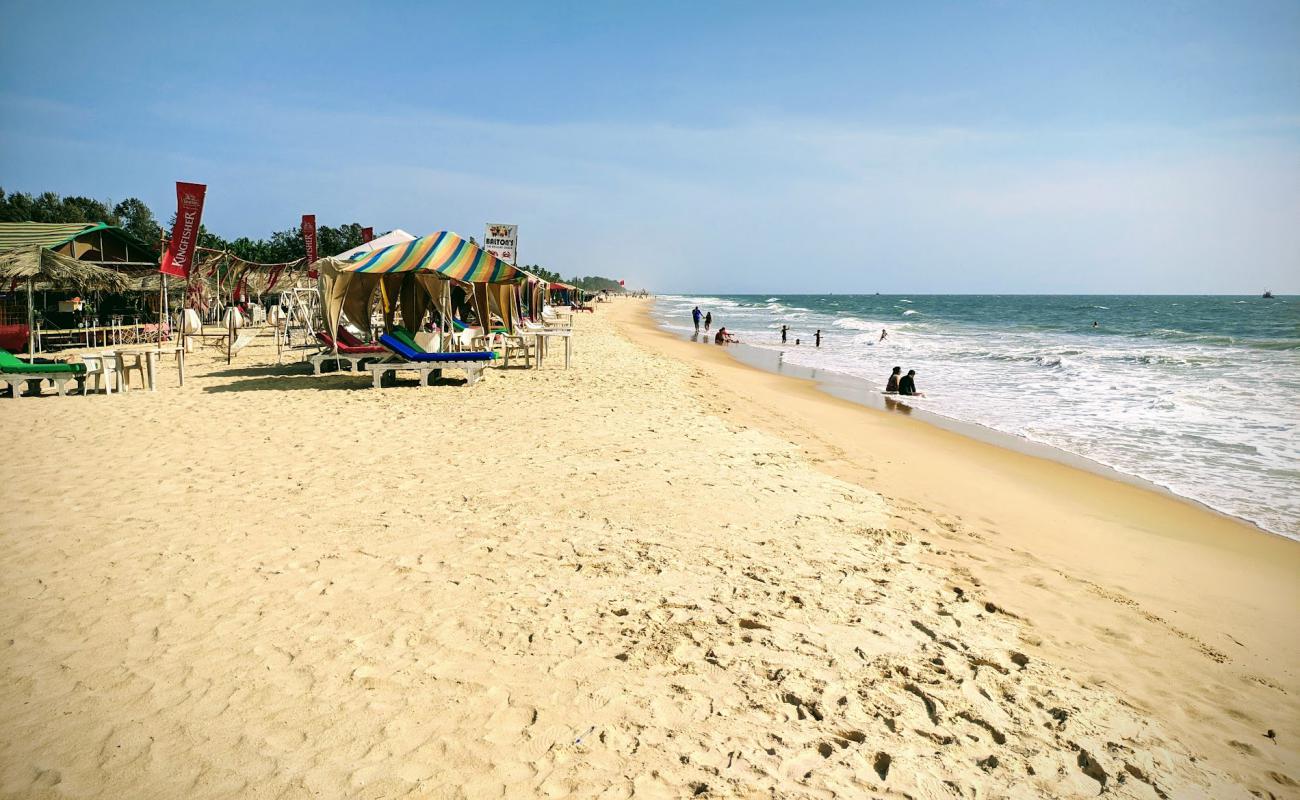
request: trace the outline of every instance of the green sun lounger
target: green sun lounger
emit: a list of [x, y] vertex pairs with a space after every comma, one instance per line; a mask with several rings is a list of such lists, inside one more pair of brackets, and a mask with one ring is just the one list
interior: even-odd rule
[[21, 396], [23, 385], [31, 381], [41, 382], [48, 379], [54, 383], [60, 396], [66, 395], [65, 386], [70, 380], [83, 380], [86, 373], [85, 364], [53, 363], [28, 363], [19, 359], [7, 350], [0, 349], [0, 379], [10, 388], [12, 396], [16, 399]]

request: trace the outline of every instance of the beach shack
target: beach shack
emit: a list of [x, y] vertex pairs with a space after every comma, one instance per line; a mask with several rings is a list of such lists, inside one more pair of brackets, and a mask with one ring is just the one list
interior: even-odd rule
[[82, 261], [35, 244], [8, 249], [0, 254], [0, 280], [12, 288], [22, 286], [26, 298], [25, 323], [7, 323], [0, 327], [0, 349], [16, 352], [24, 349], [30, 356], [40, 351], [37, 336], [35, 302], [36, 292], [120, 292], [127, 288], [129, 279], [118, 272], [87, 261]]
[[[64, 223], [0, 222], [0, 256], [11, 255], [10, 263], [38, 263], [51, 264], [73, 261], [119, 273], [125, 281], [63, 282], [59, 276], [71, 277], [77, 270], [63, 269], [46, 270], [40, 280], [32, 280], [30, 297], [22, 297], [20, 284], [12, 279], [0, 287], [0, 340], [28, 342], [38, 350], [90, 344], [102, 340], [138, 339], [152, 328], [156, 334], [160, 297], [145, 281], [157, 273], [159, 254], [155, 246], [141, 241], [121, 228], [103, 223]], [[31, 255], [34, 247], [58, 255], [58, 260]]]

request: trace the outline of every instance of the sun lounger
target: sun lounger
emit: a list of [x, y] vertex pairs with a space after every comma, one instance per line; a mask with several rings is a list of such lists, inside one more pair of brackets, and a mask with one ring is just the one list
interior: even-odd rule
[[9, 388], [14, 399], [21, 397], [24, 384], [35, 380], [38, 390], [43, 381], [48, 379], [54, 383], [60, 396], [64, 396], [66, 383], [71, 380], [84, 381], [86, 370], [85, 364], [55, 363], [32, 363], [23, 362], [7, 350], [0, 349], [0, 378]]
[[375, 346], [360, 339], [347, 328], [341, 324], [338, 328], [338, 334], [337, 338], [340, 344], [355, 347]]
[[352, 371], [358, 372], [367, 361], [383, 360], [389, 351], [381, 345], [353, 344], [346, 343], [347, 339], [359, 341], [349, 333], [345, 336], [345, 329], [340, 328], [336, 354], [335, 349], [336, 342], [324, 331], [317, 331], [315, 335], [325, 349], [318, 353], [309, 357], [308, 361], [312, 364], [314, 374], [320, 375], [323, 364], [333, 362], [337, 368], [341, 368], [341, 363], [345, 361], [349, 363]]
[[417, 345], [408, 331], [397, 327], [393, 332], [380, 337], [380, 343], [392, 352], [396, 359], [370, 364], [367, 368], [372, 372], [374, 388], [381, 388], [384, 373], [411, 370], [420, 372], [420, 385], [429, 385], [431, 379], [440, 378], [443, 369], [450, 368], [466, 370], [468, 384], [477, 382], [483, 370], [497, 356], [490, 352], [461, 352], [431, 353], [425, 351]]

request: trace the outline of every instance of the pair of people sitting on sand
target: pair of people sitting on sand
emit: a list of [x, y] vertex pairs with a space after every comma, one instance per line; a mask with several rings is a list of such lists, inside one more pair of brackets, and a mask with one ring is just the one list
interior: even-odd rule
[[888, 380], [885, 390], [885, 394], [897, 394], [907, 396], [925, 396], [916, 389], [914, 378], [916, 374], [916, 370], [909, 370], [907, 374], [900, 377], [901, 367], [895, 366]]
[[731, 343], [738, 342], [738, 338], [728, 332], [725, 327], [720, 327], [716, 333], [714, 339], [715, 344]]

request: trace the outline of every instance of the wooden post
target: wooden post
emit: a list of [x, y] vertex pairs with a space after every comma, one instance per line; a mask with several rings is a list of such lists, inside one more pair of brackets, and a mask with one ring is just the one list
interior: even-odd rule
[[[28, 346], [29, 363], [35, 363], [35, 348], [36, 338], [34, 320], [34, 316], [33, 279], [29, 277], [27, 284], [27, 320], [29, 329]], [[14, 397], [17, 397], [17, 389], [15, 389]]]
[[164, 272], [161, 276], [160, 287], [160, 304], [158, 338], [158, 348], [161, 352], [162, 346], [163, 326], [168, 323], [169, 319], [168, 298], [168, 275]]

